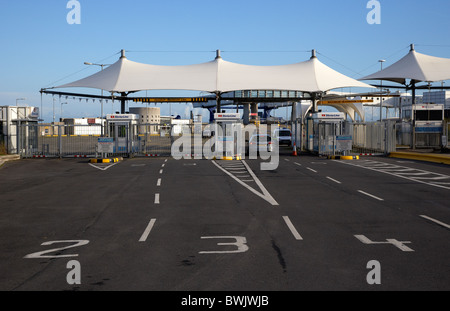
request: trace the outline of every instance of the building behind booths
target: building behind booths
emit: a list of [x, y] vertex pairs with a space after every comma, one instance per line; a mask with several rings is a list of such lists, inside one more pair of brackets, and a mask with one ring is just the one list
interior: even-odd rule
[[100, 136], [102, 133], [102, 128], [105, 124], [105, 120], [100, 118], [67, 118], [62, 120], [64, 127], [64, 135], [71, 135], [80, 136], [84, 135], [95, 136]]
[[160, 107], [130, 107], [129, 110], [130, 114], [134, 114], [139, 115], [139, 134], [149, 134], [153, 135], [156, 134], [160, 134], [160, 130], [161, 126], [160, 125], [162, 120], [160, 114]]
[[450, 119], [450, 91], [434, 91], [432, 92], [424, 92], [423, 95], [423, 102], [432, 104], [443, 105], [444, 107], [444, 118], [446, 119]]

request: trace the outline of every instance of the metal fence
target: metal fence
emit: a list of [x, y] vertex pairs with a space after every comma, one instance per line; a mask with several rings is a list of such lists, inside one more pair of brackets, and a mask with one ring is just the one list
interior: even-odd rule
[[413, 127], [411, 122], [402, 121], [401, 124], [399, 121], [396, 125], [396, 133], [397, 147], [404, 148], [408, 148], [412, 147], [413, 142], [412, 138], [413, 132]]
[[446, 123], [444, 127], [445, 131], [444, 130], [444, 135], [446, 135], [446, 137], [443, 137], [443, 147], [449, 149], [450, 147], [450, 121], [446, 121]]
[[300, 138], [306, 137], [306, 144], [302, 144], [306, 149], [314, 153], [327, 156], [332, 155], [374, 155], [378, 154], [382, 155], [396, 150], [397, 146], [397, 141], [396, 122], [388, 120], [387, 121], [370, 123], [355, 123], [344, 121], [331, 121], [307, 122], [306, 129], [307, 135], [305, 135], [303, 130], [296, 135], [296, 141]]
[[78, 156], [82, 157], [95, 156], [97, 149], [97, 144], [101, 131], [101, 125], [79, 125], [75, 126], [69, 125], [54, 125], [26, 124], [18, 127], [18, 153], [23, 157], [55, 157]]
[[[133, 157], [170, 156], [174, 153], [194, 156], [201, 155], [206, 158], [212, 157], [215, 151], [213, 134], [206, 124], [185, 125], [178, 127], [172, 125], [154, 124], [126, 125], [110, 124], [102, 129], [102, 125], [73, 125], [23, 124], [17, 127], [17, 134], [13, 136], [17, 141], [17, 153], [24, 157], [85, 157], [114, 156]], [[395, 121], [387, 120], [382, 122], [364, 123], [338, 122], [325, 122], [311, 123], [304, 126], [297, 122], [293, 128], [296, 147], [305, 149], [321, 155], [349, 155], [372, 154], [385, 154], [395, 151], [398, 146], [410, 146], [412, 141], [412, 126], [408, 123], [399, 123]], [[108, 153], [99, 149], [99, 138], [109, 137], [113, 143]], [[446, 123], [442, 139], [447, 141], [450, 136], [450, 124]], [[185, 147], [180, 149], [172, 148], [181, 145]]]
[[[137, 125], [114, 125], [108, 126], [102, 129], [102, 125], [58, 125], [28, 124], [18, 127], [17, 139], [18, 153], [23, 157], [97, 157], [102, 155], [107, 156], [149, 156], [170, 155], [171, 144], [174, 138], [171, 134], [172, 128], [163, 126], [159, 124]], [[111, 152], [102, 152], [99, 149], [99, 138], [103, 137], [111, 137], [113, 142]]]
[[422, 149], [420, 148], [433, 149], [448, 148], [449, 144], [450, 124], [447, 120], [443, 122], [442, 126], [438, 124], [438, 126], [430, 128], [432, 130], [423, 130], [428, 128], [421, 128], [417, 129], [417, 125], [416, 127], [411, 124], [413, 123], [404, 121], [396, 124], [397, 140], [397, 147], [401, 148]]
[[[184, 147], [174, 152], [187, 156], [202, 155], [206, 157], [211, 156], [214, 151], [214, 145], [212, 137], [213, 133], [205, 134], [205, 124], [194, 125], [190, 124], [179, 126], [159, 124], [110, 124], [102, 128], [102, 125], [70, 125], [24, 124], [17, 128], [17, 153], [25, 158], [42, 157], [79, 157], [86, 158], [118, 156], [127, 157], [143, 157], [166, 156], [172, 155], [172, 146], [182, 145]], [[106, 152], [101, 145], [103, 138], [110, 138], [111, 146]]]
[[349, 147], [345, 148], [342, 143], [345, 138], [351, 141], [351, 124], [347, 122], [319, 122], [314, 124], [314, 142], [315, 150], [321, 155], [348, 155], [351, 151], [351, 142]]
[[363, 123], [353, 123], [353, 148], [352, 152], [358, 154], [373, 154], [378, 153], [385, 154], [396, 151], [397, 147], [397, 141], [396, 120], [386, 120], [381, 122]]

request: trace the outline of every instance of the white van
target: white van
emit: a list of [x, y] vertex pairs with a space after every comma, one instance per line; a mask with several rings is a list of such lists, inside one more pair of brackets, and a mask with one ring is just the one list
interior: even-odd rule
[[279, 145], [286, 145], [291, 146], [292, 142], [292, 133], [290, 129], [285, 128], [282, 128], [274, 130], [272, 137], [275, 141], [277, 141]]

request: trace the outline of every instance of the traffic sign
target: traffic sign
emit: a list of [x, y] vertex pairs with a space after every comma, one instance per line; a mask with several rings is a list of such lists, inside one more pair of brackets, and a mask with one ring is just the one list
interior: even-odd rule
[[114, 151], [114, 138], [105, 137], [101, 137], [99, 138], [98, 139], [98, 147], [97, 151], [100, 153], [113, 153]]

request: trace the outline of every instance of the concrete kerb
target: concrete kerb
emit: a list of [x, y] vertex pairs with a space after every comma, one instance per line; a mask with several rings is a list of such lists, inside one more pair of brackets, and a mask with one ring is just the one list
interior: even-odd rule
[[20, 155], [0, 155], [0, 166], [1, 166], [5, 163], [9, 161], [13, 161], [22, 159], [21, 158]]
[[411, 160], [430, 162], [450, 165], [450, 154], [446, 155], [447, 154], [435, 154], [425, 153], [405, 152], [393, 152], [389, 154], [389, 157], [394, 158], [406, 159]]

